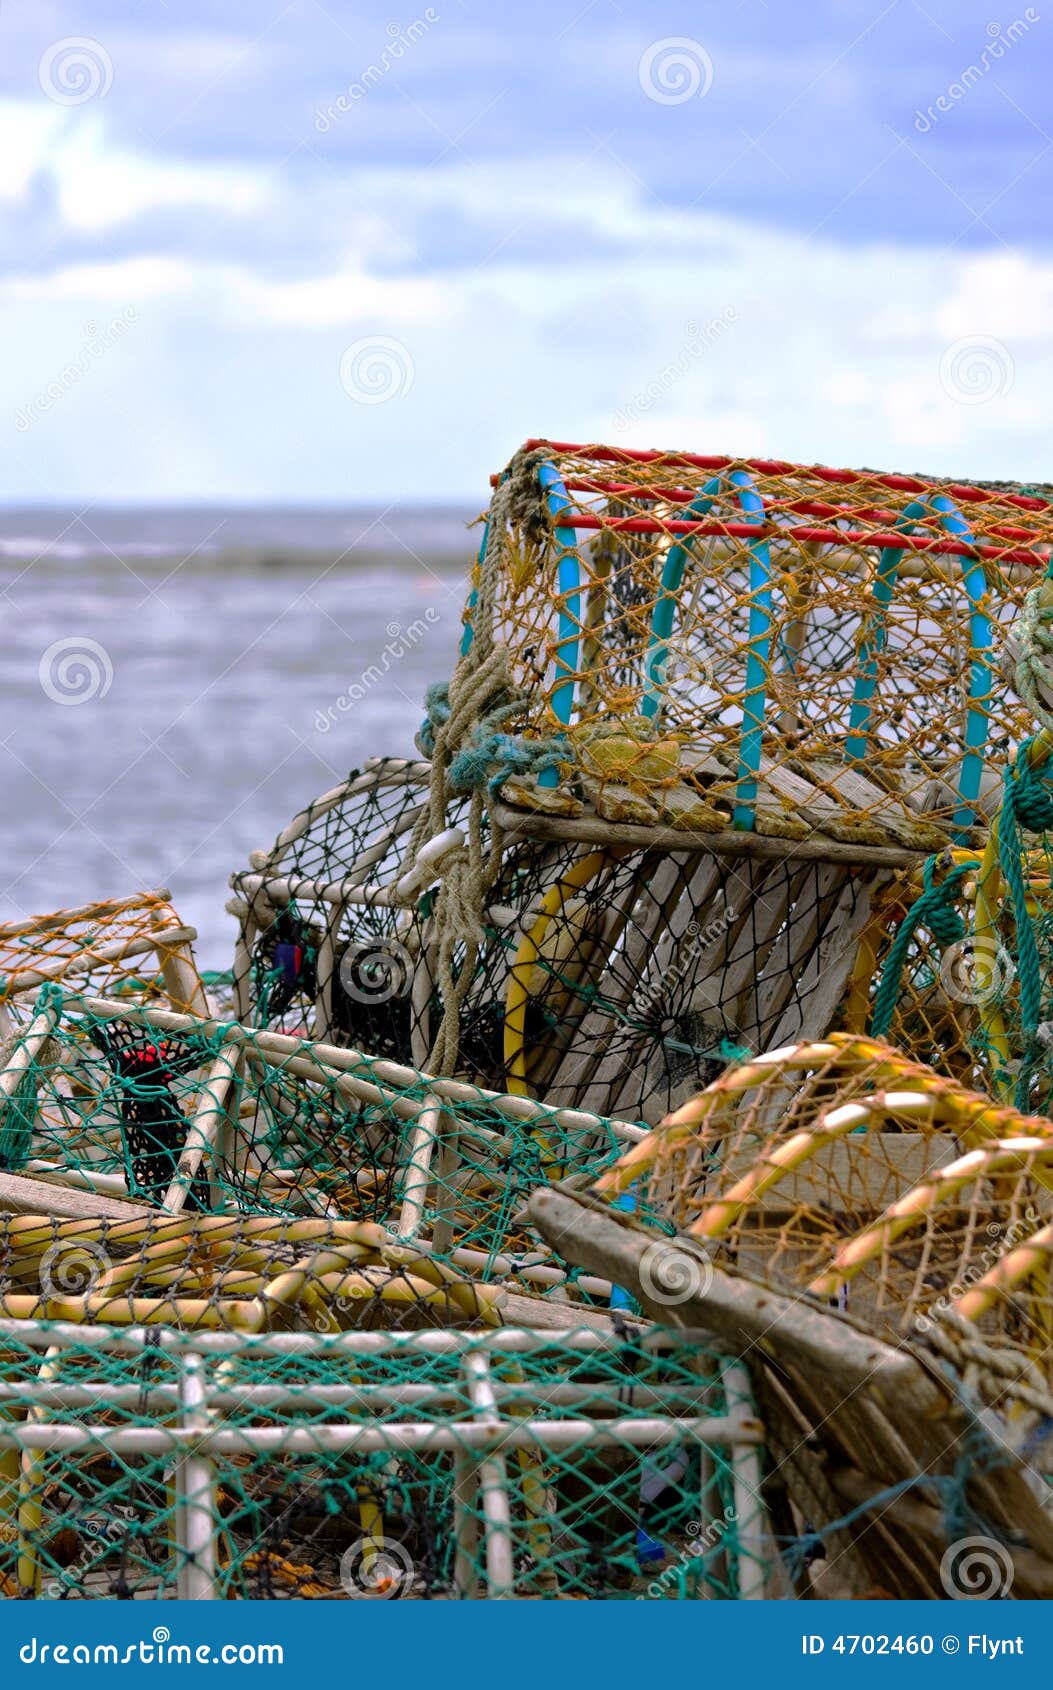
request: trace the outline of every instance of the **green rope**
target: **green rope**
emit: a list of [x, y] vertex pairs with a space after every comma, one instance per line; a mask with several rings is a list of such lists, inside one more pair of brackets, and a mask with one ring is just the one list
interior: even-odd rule
[[[568, 746], [563, 738], [530, 739], [506, 731], [506, 723], [523, 704], [522, 695], [507, 693], [474, 724], [466, 742], [449, 763], [448, 777], [451, 790], [459, 794], [487, 790], [493, 795], [509, 778], [534, 776], [568, 762]], [[424, 698], [427, 717], [416, 737], [418, 748], [429, 757], [434, 755], [436, 734], [450, 719], [451, 710], [448, 683], [431, 683]]]
[[944, 948], [961, 941], [965, 934], [965, 924], [955, 905], [955, 894], [960, 881], [968, 874], [977, 872], [978, 861], [971, 860], [950, 866], [940, 882], [933, 879], [942, 859], [935, 854], [926, 861], [923, 872], [923, 890], [905, 915], [892, 945], [875, 995], [870, 1028], [873, 1037], [884, 1037], [887, 1033], [899, 999], [903, 972], [916, 931], [921, 926], [926, 926], [936, 943]]

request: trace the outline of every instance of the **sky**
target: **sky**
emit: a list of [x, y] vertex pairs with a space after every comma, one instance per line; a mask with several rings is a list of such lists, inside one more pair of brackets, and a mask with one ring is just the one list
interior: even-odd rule
[[1031, 480], [1049, 478], [1053, 272], [1051, 245], [1053, 15], [1014, 0], [718, 0], [596, 0], [342, 4], [340, 0], [0, 0], [0, 302], [6, 333], [0, 501], [485, 502], [487, 479], [528, 435]]

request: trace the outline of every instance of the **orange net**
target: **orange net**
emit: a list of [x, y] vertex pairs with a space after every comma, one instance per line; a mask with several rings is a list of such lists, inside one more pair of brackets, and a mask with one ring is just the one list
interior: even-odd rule
[[[595, 1188], [609, 1198], [633, 1190], [641, 1204], [710, 1246], [714, 1259], [847, 1309], [877, 1327], [903, 1335], [952, 1334], [995, 1345], [1016, 1358], [1002, 1376], [1053, 1381], [1053, 1349], [1049, 1320], [1053, 1235], [1053, 1123], [1004, 1107], [876, 1041], [836, 1035], [819, 1043], [791, 1047], [735, 1068], [684, 1107], [601, 1176]], [[654, 1246], [675, 1277], [675, 1244], [664, 1239]]]
[[525, 773], [495, 751], [490, 762], [514, 802], [569, 813], [588, 805], [607, 821], [649, 822], [704, 833], [735, 827], [792, 839], [818, 834], [837, 840], [931, 851], [968, 832], [998, 791], [988, 765], [1002, 762], [1028, 722], [999, 673], [1006, 639], [1028, 589], [1040, 581], [1053, 549], [1053, 506], [1032, 493], [786, 463], [531, 442], [499, 479], [466, 615], [465, 650], [505, 648], [516, 702], [507, 718], [527, 747], [546, 748], [550, 759]]
[[141, 1000], [168, 998], [172, 1009], [199, 1014], [207, 1013], [204, 990], [192, 953], [196, 930], [181, 922], [166, 890], [153, 890], [122, 899], [102, 901], [32, 917], [24, 921], [0, 926], [0, 1013], [21, 1020], [42, 985], [52, 982], [96, 995], [126, 995]]

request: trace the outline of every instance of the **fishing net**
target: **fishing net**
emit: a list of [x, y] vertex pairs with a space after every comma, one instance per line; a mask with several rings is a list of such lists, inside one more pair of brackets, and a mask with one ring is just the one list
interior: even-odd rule
[[[876, 1329], [913, 1337], [952, 1332], [996, 1346], [1003, 1358], [988, 1380], [988, 1401], [1019, 1410], [1029, 1386], [1053, 1384], [1053, 1335], [1049, 1323], [1053, 1230], [1053, 1125], [1047, 1117], [1026, 1117], [875, 1041], [836, 1034], [824, 1043], [777, 1052], [728, 1073], [602, 1175], [596, 1189], [609, 1197], [633, 1190], [647, 1207], [711, 1248], [714, 1259], [848, 1310]], [[658, 1240], [652, 1269], [656, 1284], [678, 1271], [675, 1241]]]
[[1005, 772], [1002, 798], [978, 851], [944, 851], [888, 888], [862, 937], [846, 1012], [846, 1025], [856, 1032], [868, 1028], [968, 1084], [1026, 1112], [1050, 1113], [1053, 1097], [1053, 903], [1050, 898], [1053, 797], [1049, 764], [1053, 735], [1046, 729], [1023, 743]]
[[795, 840], [818, 833], [831, 840], [929, 850], [966, 833], [991, 800], [987, 761], [1002, 762], [1027, 721], [998, 672], [1007, 632], [1047, 563], [1053, 541], [1053, 506], [1041, 495], [817, 466], [531, 442], [496, 481], [488, 526], [466, 615], [466, 662], [478, 643], [481, 665], [497, 648], [507, 661], [503, 733], [494, 733], [494, 697], [469, 748], [495, 785], [512, 780], [516, 802], [571, 814], [582, 805], [606, 820], [717, 832], [730, 827]]
[[408, 840], [427, 802], [429, 764], [393, 758], [377, 758], [301, 811], [279, 835], [270, 851], [253, 852], [249, 870], [233, 874], [231, 883], [236, 895], [228, 907], [240, 922], [233, 981], [237, 1016], [260, 1026], [313, 1036], [408, 1061], [422, 1054], [412, 1039], [411, 981], [420, 953], [420, 927], [415, 898], [393, 898]]
[[869, 1032], [963, 1082], [981, 1089], [987, 1085], [983, 1064], [975, 1045], [979, 988], [975, 947], [968, 937], [974, 907], [979, 854], [950, 850], [895, 875], [872, 893], [870, 918], [861, 936], [839, 1025], [857, 1035]]
[[547, 1101], [652, 1124], [743, 1055], [796, 1039], [811, 1025], [824, 1030], [844, 987], [869, 905], [867, 877], [814, 860], [756, 861], [687, 852], [634, 852], [536, 844], [509, 852], [493, 893], [496, 902], [528, 911], [482, 951], [462, 1009], [461, 1059], [467, 1069]]
[[500, 1597], [683, 1599], [761, 1595], [775, 1560], [761, 1499], [761, 1434], [741, 1368], [687, 1335], [625, 1328], [622, 1333], [452, 1332], [262, 1336], [102, 1330], [7, 1320], [0, 1327], [0, 1584], [8, 1595], [55, 1597], [427, 1598]]
[[[457, 1072], [474, 1083], [596, 1113], [653, 1122], [719, 1073], [729, 1058], [824, 1030], [848, 977], [856, 939], [868, 917], [872, 874], [805, 855], [761, 860], [689, 851], [606, 849], [524, 838], [503, 834], [498, 864], [486, 891], [477, 943], [452, 948], [452, 973], [462, 986]], [[428, 766], [384, 759], [304, 811], [282, 835], [270, 857], [233, 876], [241, 933], [238, 1007], [242, 1018], [260, 1026], [305, 1034], [425, 1066], [445, 1010], [435, 955], [439, 932], [434, 876], [427, 866], [406, 886], [405, 838], [419, 815]]]
[[129, 1221], [133, 1242], [163, 1212], [186, 1220], [230, 1214], [276, 1217], [277, 1228], [298, 1217], [325, 1225], [368, 1223], [395, 1242], [415, 1240], [480, 1280], [514, 1281], [533, 1294], [591, 1298], [589, 1287], [543, 1251], [518, 1217], [532, 1188], [547, 1178], [596, 1173], [642, 1132], [639, 1127], [428, 1076], [366, 1054], [231, 1023], [198, 1020], [158, 1009], [69, 996], [52, 985], [42, 989], [36, 1014], [0, 1072], [0, 1188], [18, 1208], [53, 1212], [79, 1226], [78, 1213], [111, 1214], [101, 1199], [113, 1199], [113, 1219]]
[[183, 924], [172, 907], [168, 890], [158, 890], [119, 900], [103, 901], [29, 918], [22, 922], [0, 926], [0, 1027], [8, 1030], [23, 1018], [42, 984], [53, 980], [79, 991], [125, 996], [143, 1001], [166, 1001], [173, 1009], [198, 1014], [207, 1012], [203, 983], [194, 962], [192, 946], [197, 931]]

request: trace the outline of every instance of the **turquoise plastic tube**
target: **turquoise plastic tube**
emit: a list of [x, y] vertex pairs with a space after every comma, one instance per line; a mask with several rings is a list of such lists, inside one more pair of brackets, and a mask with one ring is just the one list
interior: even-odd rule
[[[760, 766], [770, 658], [772, 607], [770, 547], [765, 539], [750, 543], [750, 607], [745, 692], [733, 827], [749, 832], [755, 825], [756, 777]], [[645, 687], [641, 711], [646, 718], [657, 718], [668, 664], [669, 644], [691, 542], [671, 546], [663, 570], [660, 597], [654, 608], [644, 670]], [[747, 472], [738, 470], [727, 477], [714, 477], [687, 509], [686, 516], [691, 521], [708, 515], [727, 484], [735, 489], [740, 508], [749, 522], [763, 523], [764, 504]]]
[[[559, 523], [559, 517], [571, 506], [561, 475], [553, 465], [546, 463], [539, 466], [539, 482], [546, 496], [549, 511], [556, 520], [555, 538], [559, 551], [557, 566], [557, 582], [561, 600], [555, 661], [556, 681], [552, 696], [552, 710], [563, 726], [569, 725], [573, 708], [579, 653], [579, 635], [581, 624], [581, 594], [580, 571], [574, 526]], [[471, 618], [478, 596], [475, 588], [470, 593], [467, 606], [468, 613], [459, 649], [463, 657], [470, 650], [474, 635]], [[558, 770], [551, 768], [542, 771], [538, 778], [538, 785], [550, 787], [558, 783]], [[486, 555], [490, 526], [489, 517], [484, 526], [478, 557], [480, 566]]]
[[[993, 639], [991, 620], [982, 607], [987, 585], [982, 558], [963, 559], [963, 579], [970, 606], [970, 679], [964, 750], [957, 788], [958, 806], [954, 819], [954, 829], [964, 831], [973, 824], [983, 771], [992, 686], [989, 653]], [[878, 658], [884, 647], [887, 630], [887, 615], [903, 554], [900, 548], [883, 549], [874, 588], [875, 609], [861, 640], [859, 670], [854, 690], [845, 754], [847, 762], [861, 764], [866, 760], [873, 697], [876, 686]], [[949, 496], [938, 495], [929, 503], [917, 500], [907, 507], [896, 526], [910, 533], [921, 519], [935, 511], [945, 533], [972, 543], [974, 536], [969, 525]]]

